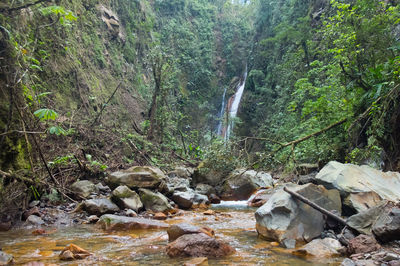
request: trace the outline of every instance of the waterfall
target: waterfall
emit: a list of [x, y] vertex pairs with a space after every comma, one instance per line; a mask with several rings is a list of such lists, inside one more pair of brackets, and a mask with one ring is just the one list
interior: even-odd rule
[[228, 122], [226, 126], [221, 131], [221, 136], [224, 137], [225, 141], [229, 140], [234, 124], [234, 118], [236, 117], [240, 103], [243, 93], [247, 77], [247, 65], [243, 76], [243, 77], [238, 85], [237, 84], [236, 93], [228, 100], [227, 109], [227, 118]]
[[218, 125], [217, 132], [218, 135], [222, 135], [223, 125], [223, 117], [225, 109], [225, 99], [226, 95], [227, 87], [225, 87], [222, 99], [221, 107], [219, 115], [219, 121]]

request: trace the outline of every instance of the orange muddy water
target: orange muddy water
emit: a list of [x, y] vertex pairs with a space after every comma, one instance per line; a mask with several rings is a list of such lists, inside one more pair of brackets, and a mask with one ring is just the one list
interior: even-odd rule
[[[106, 232], [93, 225], [79, 225], [70, 227], [54, 228], [46, 228], [47, 235], [36, 236], [31, 233], [35, 230], [22, 229], [5, 232], [0, 232], [0, 246], [5, 252], [13, 255], [16, 264], [26, 264], [30, 262], [40, 262], [44, 264], [75, 265], [86, 265], [90, 264], [105, 265], [181, 265], [191, 258], [169, 258], [164, 251], [169, 240], [165, 230], [138, 230], [114, 232]], [[275, 246], [276, 244], [258, 238], [255, 228], [254, 208], [216, 208], [216, 215], [205, 215], [200, 211], [186, 211], [180, 216], [169, 219], [165, 222], [171, 224], [186, 222], [201, 226], [207, 226], [214, 229], [217, 238], [222, 239], [227, 242], [237, 250], [235, 254], [224, 258], [208, 260], [209, 265], [322, 265], [330, 264], [339, 265], [343, 258], [324, 259], [300, 258], [292, 255], [290, 250], [283, 249]], [[91, 252], [93, 256], [80, 260], [68, 262], [60, 261], [58, 257], [61, 250], [71, 242]]]

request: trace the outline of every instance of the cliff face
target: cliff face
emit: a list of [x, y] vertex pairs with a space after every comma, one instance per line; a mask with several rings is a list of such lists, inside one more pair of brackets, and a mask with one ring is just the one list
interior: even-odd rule
[[[187, 145], [197, 146], [203, 141], [204, 136], [212, 134], [224, 84], [241, 72], [248, 45], [243, 37], [249, 35], [250, 27], [240, 17], [240, 9], [224, 1], [185, 0], [175, 1], [89, 0], [53, 1], [5, 1], [0, 4], [0, 96], [0, 170], [4, 171], [0, 186], [0, 202], [4, 202], [7, 189], [18, 187], [13, 182], [20, 184], [24, 196], [15, 201], [14, 209], [23, 208], [23, 202], [31, 197], [50, 193], [51, 189], [43, 184], [57, 183], [54, 179], [62, 179], [60, 186], [65, 187], [75, 178], [99, 176], [107, 169], [124, 168], [133, 164], [154, 164], [163, 165], [174, 160], [174, 156], [165, 156], [166, 153], [187, 156]], [[149, 128], [155, 131], [153, 142], [147, 141]]]

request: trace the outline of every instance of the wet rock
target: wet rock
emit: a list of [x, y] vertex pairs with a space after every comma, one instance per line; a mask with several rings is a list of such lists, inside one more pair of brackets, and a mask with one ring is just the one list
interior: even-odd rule
[[226, 200], [247, 200], [258, 188], [265, 187], [273, 187], [273, 180], [270, 174], [263, 172], [257, 172], [253, 170], [249, 170], [239, 169], [230, 174], [228, 178], [223, 184], [219, 192], [221, 199]]
[[42, 235], [46, 234], [46, 231], [45, 230], [40, 228], [41, 229], [37, 229], [33, 231], [32, 230], [32, 235]]
[[103, 214], [110, 213], [114, 213], [119, 211], [119, 210], [118, 206], [113, 203], [110, 199], [106, 198], [99, 198], [95, 199], [92, 199], [83, 201], [81, 204], [81, 208], [90, 214], [99, 216]]
[[157, 188], [161, 182], [166, 180], [166, 176], [164, 174], [159, 168], [148, 166], [135, 166], [125, 170], [114, 172], [108, 175], [106, 181], [111, 188], [115, 188], [121, 185], [125, 185], [131, 188]]
[[38, 207], [34, 207], [30, 209], [23, 212], [22, 216], [22, 220], [26, 220], [29, 216], [34, 215], [38, 216], [39, 218], [41, 215], [41, 214]]
[[221, 200], [216, 194], [211, 194], [208, 196], [208, 200], [209, 200], [211, 204], [218, 204], [222, 201]]
[[112, 191], [111, 190], [108, 186], [106, 186], [101, 183], [98, 183], [95, 185], [97, 190], [104, 193], [108, 193]]
[[399, 261], [400, 264], [400, 255], [392, 252], [388, 252], [388, 254], [387, 252], [383, 258], [383, 261], [387, 262], [394, 261]]
[[126, 216], [133, 217], [134, 217], [138, 216], [136, 212], [130, 209], [129, 209], [125, 211], [126, 215]]
[[31, 215], [26, 219], [26, 223], [28, 224], [35, 225], [41, 226], [39, 225], [44, 225], [45, 223], [42, 219], [42, 218], [35, 215]]
[[13, 262], [13, 256], [6, 253], [0, 250], [0, 265], [11, 265]]
[[112, 199], [121, 209], [125, 209], [125, 208], [134, 210], [136, 212], [143, 208], [143, 205], [138, 194], [134, 191], [130, 190], [127, 186], [118, 186], [112, 193]]
[[376, 238], [380, 241], [384, 243], [389, 242], [395, 240], [400, 240], [400, 208], [396, 207], [392, 207], [390, 208], [386, 208], [375, 221], [372, 227], [372, 231]]
[[348, 250], [349, 254], [366, 253], [375, 251], [381, 248], [381, 247], [378, 243], [374, 237], [366, 235], [360, 235], [350, 240], [348, 244]]
[[354, 261], [348, 258], [346, 258], [342, 261], [341, 266], [354, 266], [356, 265]]
[[[280, 242], [287, 247], [295, 242], [296, 245], [300, 243], [308, 242], [321, 235], [324, 228], [325, 221], [323, 215], [309, 206], [301, 202], [294, 199], [282, 189], [278, 189], [266, 203], [256, 211], [255, 215], [256, 219], [256, 229], [261, 236], [266, 239]], [[341, 213], [341, 202], [338, 190], [328, 190], [323, 187], [312, 184], [300, 185], [291, 184], [286, 186], [293, 191], [298, 193], [305, 197], [311, 201], [328, 210], [335, 210]]]
[[206, 257], [200, 257], [192, 259], [191, 260], [184, 263], [184, 266], [205, 266], [209, 265], [208, 262], [208, 258]]
[[323, 239], [315, 239], [293, 252], [296, 255], [320, 257], [329, 257], [340, 256], [340, 251], [343, 247], [338, 240], [331, 238], [325, 238]]
[[216, 191], [214, 187], [210, 185], [206, 184], [197, 184], [195, 190], [195, 192], [201, 194], [206, 195], [208, 196], [212, 194], [216, 194]]
[[166, 220], [167, 218], [167, 217], [164, 213], [160, 212], [156, 213], [153, 217], [153, 219], [158, 220]]
[[193, 204], [194, 198], [194, 193], [190, 191], [185, 191], [187, 192], [176, 192], [172, 195], [171, 199], [179, 206], [179, 208], [185, 209], [189, 209]]
[[374, 207], [380, 203], [381, 203], [382, 199], [378, 194], [372, 191], [368, 192], [353, 192], [349, 194], [343, 202], [343, 205], [348, 208], [355, 213], [359, 213], [367, 210], [372, 207]]
[[133, 217], [121, 216], [109, 214], [104, 214], [106, 215], [101, 216], [99, 221], [97, 223], [102, 229], [107, 230], [121, 230], [144, 229], [160, 229], [167, 228], [170, 226], [163, 222], [158, 221], [144, 218], [137, 217]]
[[88, 220], [89, 223], [96, 223], [99, 219], [99, 217], [95, 215], [90, 215], [92, 216], [89, 216], [87, 220]]
[[88, 198], [91, 194], [96, 192], [98, 191], [95, 185], [91, 182], [87, 180], [81, 180], [73, 183], [70, 188], [73, 193], [78, 196], [75, 198]]
[[156, 212], [167, 212], [173, 208], [169, 203], [167, 198], [165, 196], [158, 192], [153, 192], [147, 189], [139, 189], [139, 192], [140, 198], [145, 207], [146, 210]]
[[338, 189], [342, 196], [347, 196], [352, 192], [368, 192], [372, 191], [378, 194], [381, 198], [389, 200], [400, 200], [400, 173], [392, 172], [383, 172], [372, 168], [366, 165], [359, 166], [351, 164], [344, 164], [334, 161], [330, 162], [319, 172], [315, 178], [315, 182], [323, 185], [328, 189], [333, 188]]
[[197, 226], [191, 224], [185, 223], [179, 223], [181, 224], [176, 224], [171, 226], [167, 231], [169, 239], [170, 242], [174, 241], [181, 236], [187, 234], [196, 234], [203, 233], [211, 237], [215, 236], [214, 235], [214, 231], [212, 229], [208, 228], [201, 228]]
[[208, 210], [202, 213], [205, 215], [215, 215], [215, 211], [211, 210]]
[[12, 228], [12, 224], [11, 220], [7, 220], [9, 221], [0, 221], [0, 232], [3, 232], [8, 231]]
[[218, 240], [203, 233], [198, 234], [186, 234], [180, 237], [171, 243], [167, 246], [166, 251], [169, 257], [200, 257], [217, 258], [226, 256], [231, 254], [235, 252], [233, 248], [226, 243], [220, 240]]
[[275, 190], [273, 189], [262, 189], [257, 192], [257, 193], [250, 197], [248, 201], [248, 205], [252, 207], [260, 207], [266, 203], [271, 197], [274, 194]]
[[79, 246], [72, 244], [70, 244], [62, 250], [59, 256], [60, 260], [68, 260], [83, 259], [91, 255], [91, 253], [86, 250], [79, 247]]
[[368, 235], [372, 235], [371, 234], [372, 227], [376, 219], [383, 213], [385, 209], [391, 208], [394, 205], [390, 202], [385, 201], [378, 204], [378, 205], [367, 210], [351, 216], [347, 219], [347, 222], [349, 226], [355, 229], [361, 233]]

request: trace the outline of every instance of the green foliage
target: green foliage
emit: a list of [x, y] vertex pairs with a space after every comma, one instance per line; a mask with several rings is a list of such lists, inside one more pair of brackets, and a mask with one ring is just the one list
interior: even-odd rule
[[39, 109], [34, 112], [34, 115], [40, 119], [42, 121], [56, 120], [57, 116], [58, 118], [58, 113], [51, 109]]
[[71, 26], [71, 22], [78, 20], [77, 19], [77, 18], [72, 11], [68, 10], [65, 10], [65, 8], [61, 6], [53, 5], [55, 6], [51, 6], [45, 7], [40, 9], [40, 12], [45, 16], [52, 15], [56, 15], [59, 19], [60, 24], [63, 26]]

